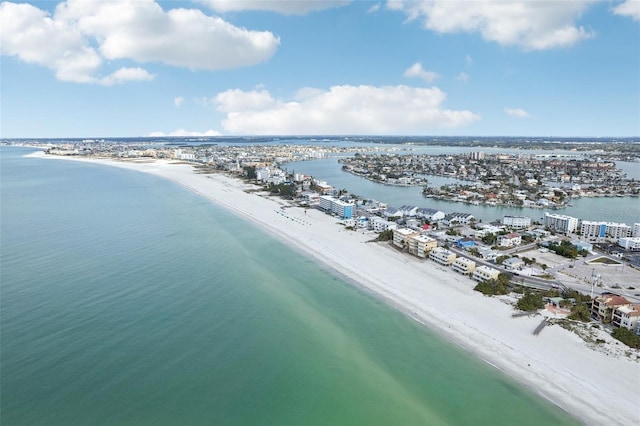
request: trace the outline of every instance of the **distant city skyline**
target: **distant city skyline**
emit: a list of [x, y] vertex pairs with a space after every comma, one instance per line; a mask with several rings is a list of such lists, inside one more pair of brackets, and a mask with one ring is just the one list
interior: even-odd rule
[[283, 135], [377, 135], [619, 137], [640, 136], [640, 1], [469, 1], [419, 0], [353, 1], [206, 0], [171, 2], [149, 0], [0, 2], [1, 92], [0, 134], [1, 138]]

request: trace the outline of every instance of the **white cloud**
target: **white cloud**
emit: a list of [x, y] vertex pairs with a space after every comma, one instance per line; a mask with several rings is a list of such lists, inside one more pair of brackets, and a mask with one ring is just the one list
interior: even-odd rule
[[174, 105], [178, 108], [184, 103], [185, 99], [183, 97], [179, 96], [174, 98]]
[[417, 62], [403, 72], [405, 77], [414, 77], [423, 79], [427, 82], [432, 83], [438, 76], [438, 74], [432, 71], [425, 70], [422, 66], [422, 63]]
[[229, 24], [218, 17], [210, 17], [195, 9], [173, 9], [165, 12], [154, 0], [120, 0], [109, 2], [94, 0], [68, 0], [57, 6], [53, 15], [32, 5], [4, 2], [0, 4], [1, 53], [52, 69], [59, 80], [83, 83], [112, 84], [133, 80], [149, 80], [151, 75], [140, 68], [123, 68], [105, 77], [100, 77], [99, 72], [105, 60], [128, 60], [140, 63], [155, 62], [193, 69], [218, 70], [253, 65], [269, 59], [279, 46], [280, 40], [271, 33], [264, 31], [252, 31]]
[[465, 62], [467, 66], [470, 66], [473, 62], [472, 57], [468, 54], [466, 55], [465, 56]]
[[508, 115], [513, 117], [522, 118], [526, 118], [531, 116], [528, 112], [521, 108], [504, 108], [504, 112]]
[[343, 6], [350, 3], [351, 0], [258, 0], [200, 0], [200, 2], [206, 5], [216, 12], [223, 13], [235, 11], [267, 11], [279, 13], [287, 15], [303, 15], [315, 11]]
[[153, 132], [149, 133], [148, 137], [186, 137], [190, 136], [197, 137], [220, 136], [223, 135], [219, 132], [214, 130], [208, 130], [204, 132], [200, 132], [188, 131], [184, 129], [179, 129], [172, 132], [167, 133], [163, 132]]
[[230, 90], [213, 97], [219, 111], [227, 114], [221, 125], [226, 132], [233, 134], [404, 134], [429, 133], [432, 129], [462, 127], [481, 118], [471, 111], [443, 109], [442, 105], [447, 95], [438, 88], [415, 88], [402, 85], [377, 87], [371, 86], [355, 86], [343, 85], [324, 90], [306, 88], [302, 97], [297, 92], [295, 100], [274, 99], [268, 91], [250, 91]]
[[135, 68], [121, 68], [113, 73], [107, 76], [100, 79], [99, 82], [101, 84], [107, 86], [124, 83], [128, 81], [151, 81], [156, 77], [142, 68], [137, 67]]
[[464, 72], [460, 72], [456, 78], [456, 80], [464, 82], [468, 82], [470, 77], [469, 76], [469, 75]]
[[613, 13], [617, 15], [626, 16], [631, 18], [635, 21], [640, 21], [640, 0], [628, 0], [623, 3], [613, 8]]
[[496, 42], [502, 45], [510, 45], [519, 46], [527, 50], [541, 50], [571, 46], [580, 41], [595, 36], [592, 32], [574, 23], [594, 0], [574, 1], [541, 1], [535, 0], [523, 1], [486, 0], [464, 2], [445, 0], [388, 0], [387, 5], [389, 9], [401, 11], [408, 15], [408, 20], [423, 19], [424, 28], [440, 33], [479, 32], [486, 40]]
[[367, 11], [367, 13], [373, 13], [377, 12], [380, 8], [381, 7], [380, 3], [374, 3]]

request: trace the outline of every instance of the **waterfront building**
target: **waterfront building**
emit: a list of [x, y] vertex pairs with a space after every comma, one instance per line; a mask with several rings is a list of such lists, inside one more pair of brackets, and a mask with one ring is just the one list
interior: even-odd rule
[[402, 212], [404, 217], [415, 217], [417, 212], [418, 208], [417, 206], [416, 206], [405, 205], [401, 206], [399, 210]]
[[384, 209], [383, 215], [387, 218], [391, 218], [393, 217], [400, 218], [404, 216], [404, 214], [401, 210], [394, 207], [388, 207], [385, 211]]
[[610, 294], [599, 296], [593, 299], [591, 307], [591, 315], [593, 319], [598, 320], [604, 323], [608, 323], [611, 322], [614, 310], [625, 306], [630, 308], [631, 304], [626, 298], [619, 296]]
[[469, 275], [473, 273], [476, 265], [475, 261], [462, 257], [458, 257], [455, 261], [452, 266], [454, 271], [462, 274]]
[[640, 250], [640, 237], [627, 237], [623, 238], [618, 239], [618, 245], [623, 248], [627, 250], [631, 250], [636, 251]]
[[621, 306], [614, 309], [612, 315], [612, 320], [611, 322], [613, 326], [625, 328], [631, 331], [636, 332], [640, 318], [640, 305], [631, 305], [629, 306]]
[[640, 223], [634, 223], [632, 227], [632, 237], [640, 237]]
[[517, 216], [505, 215], [502, 220], [502, 224], [509, 227], [521, 229], [524, 228], [528, 228], [531, 224], [531, 218], [524, 216]]
[[417, 217], [427, 220], [431, 222], [435, 222], [441, 220], [445, 217], [445, 213], [439, 210], [434, 209], [430, 208], [418, 208], [416, 212]]
[[545, 212], [544, 219], [544, 226], [552, 230], [557, 232], [561, 232], [566, 234], [575, 232], [577, 228], [578, 223], [578, 219], [574, 217], [566, 215], [554, 214], [550, 214]]
[[497, 280], [500, 272], [499, 270], [485, 265], [481, 265], [475, 269], [472, 275], [472, 279], [476, 281], [481, 282], [491, 280]]
[[442, 247], [438, 247], [434, 249], [429, 253], [429, 259], [434, 261], [439, 264], [445, 266], [451, 266], [456, 258], [456, 254]]
[[515, 233], [511, 233], [511, 234], [504, 235], [500, 235], [497, 240], [498, 246], [503, 247], [511, 247], [518, 246], [520, 245], [522, 241], [522, 237], [520, 235]]
[[332, 196], [324, 195], [320, 197], [320, 202], [319, 206], [324, 210], [329, 213], [335, 214], [341, 218], [346, 219], [352, 218], [355, 213], [355, 206], [353, 203], [340, 200]]
[[446, 215], [443, 219], [443, 222], [447, 225], [464, 224], [468, 224], [476, 218], [473, 215], [468, 213], [455, 212]]
[[409, 245], [409, 251], [410, 253], [419, 257], [424, 258], [428, 257], [430, 252], [437, 247], [437, 242], [435, 239], [425, 235], [418, 235], [410, 237], [408, 241]]
[[372, 217], [369, 221], [369, 229], [370, 229], [378, 233], [388, 230], [392, 230], [397, 229], [397, 223], [392, 221], [388, 221], [383, 219], [379, 217]]
[[407, 228], [401, 228], [393, 230], [393, 244], [400, 248], [407, 249], [409, 248], [409, 244], [408, 240], [412, 237], [419, 235], [419, 233], [411, 229]]
[[583, 237], [588, 238], [603, 238], [607, 237], [612, 238], [622, 238], [632, 236], [632, 228], [624, 223], [607, 222], [599, 221], [581, 221], [580, 227], [580, 231]]

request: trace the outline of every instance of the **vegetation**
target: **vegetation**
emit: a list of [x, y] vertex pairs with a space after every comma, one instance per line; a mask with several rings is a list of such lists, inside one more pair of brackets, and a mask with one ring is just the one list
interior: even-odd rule
[[544, 303], [541, 294], [527, 291], [525, 291], [525, 295], [518, 300], [517, 304], [517, 308], [524, 311], [532, 311], [538, 309], [544, 308]]
[[479, 283], [475, 286], [474, 290], [478, 291], [485, 295], [504, 295], [509, 293], [507, 286], [501, 283], [497, 280], [486, 280], [488, 281], [483, 281]]
[[628, 346], [635, 349], [640, 349], [640, 337], [631, 331], [625, 328], [621, 327], [613, 330], [611, 335], [616, 339], [622, 342]]
[[511, 257], [507, 255], [500, 255], [502, 256], [498, 256], [495, 260], [495, 263], [499, 265], [500, 265], [507, 259]]
[[565, 240], [558, 244], [554, 242], [550, 243], [548, 247], [549, 249], [559, 255], [567, 258], [574, 259], [581, 255], [586, 257], [588, 254], [588, 250], [578, 250], [577, 246], [576, 246]]
[[586, 304], [582, 303], [577, 303], [571, 308], [571, 312], [568, 318], [574, 320], [584, 322], [590, 322], [591, 318], [590, 317], [590, 310]]
[[393, 239], [393, 230], [392, 230], [389, 229], [384, 231], [379, 234], [376, 240], [379, 241], [389, 241]]
[[294, 198], [296, 193], [297, 187], [295, 184], [289, 183], [282, 183], [276, 185], [274, 184], [270, 184], [269, 189], [272, 194], [277, 194], [284, 198], [290, 199]]
[[486, 245], [491, 246], [495, 245], [497, 241], [497, 237], [495, 234], [491, 233], [489, 233], [482, 237], [482, 240]]
[[244, 169], [245, 174], [248, 179], [255, 179], [257, 178], [256, 167], [254, 166], [245, 166]]

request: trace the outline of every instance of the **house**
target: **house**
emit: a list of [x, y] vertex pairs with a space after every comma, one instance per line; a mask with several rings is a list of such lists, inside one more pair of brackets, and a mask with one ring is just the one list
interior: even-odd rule
[[404, 213], [399, 209], [392, 207], [388, 207], [387, 209], [382, 212], [384, 213], [382, 213], [384, 217], [389, 218], [395, 217], [396, 218], [400, 217], [400, 218], [404, 216]]
[[442, 247], [438, 247], [434, 249], [429, 253], [429, 259], [434, 261], [439, 264], [445, 266], [451, 266], [456, 258], [456, 254]]
[[630, 307], [631, 303], [626, 298], [611, 294], [607, 294], [594, 298], [591, 307], [591, 317], [604, 323], [609, 323], [612, 319], [614, 310], [621, 307]]
[[522, 237], [519, 234], [513, 233], [505, 235], [500, 235], [497, 240], [498, 246], [503, 247], [512, 247], [520, 245], [522, 241]]
[[624, 306], [618, 307], [613, 310], [611, 323], [615, 326], [625, 328], [631, 331], [636, 332], [640, 318], [640, 305], [631, 305], [629, 306]]
[[445, 218], [445, 213], [441, 211], [435, 209], [429, 208], [418, 208], [416, 211], [416, 216], [425, 220], [432, 222], [436, 222]]
[[514, 270], [521, 270], [524, 266], [525, 265], [524, 261], [516, 257], [512, 257], [503, 261], [502, 266], [507, 270], [513, 271]]
[[415, 217], [417, 214], [418, 207], [416, 206], [404, 205], [399, 208], [400, 211], [402, 211], [404, 217]]
[[472, 215], [468, 213], [454, 212], [446, 215], [442, 220], [445, 224], [449, 226], [457, 224], [468, 224], [476, 218]]
[[388, 230], [392, 230], [397, 229], [397, 223], [390, 221], [385, 220], [379, 217], [372, 217], [369, 221], [369, 229], [370, 229], [378, 233]]
[[460, 257], [455, 260], [452, 266], [455, 271], [462, 274], [470, 275], [474, 272], [476, 263], [469, 259]]
[[409, 249], [409, 239], [420, 234], [412, 229], [407, 228], [401, 228], [393, 230], [393, 244], [397, 247], [405, 249]]
[[472, 275], [472, 279], [478, 282], [486, 281], [491, 280], [497, 280], [498, 276], [499, 276], [500, 272], [499, 270], [488, 266], [481, 265], [475, 269]]
[[419, 257], [424, 258], [428, 257], [430, 252], [437, 247], [437, 242], [435, 239], [425, 235], [418, 235], [409, 238], [409, 251], [410, 253]]
[[593, 250], [593, 246], [592, 244], [585, 241], [575, 240], [574, 240], [570, 243], [577, 247], [578, 251], [585, 250], [591, 253]]
[[478, 250], [479, 255], [485, 260], [489, 261], [493, 261], [498, 257], [499, 253], [498, 251], [494, 250], [489, 247], [482, 247], [478, 248]]

